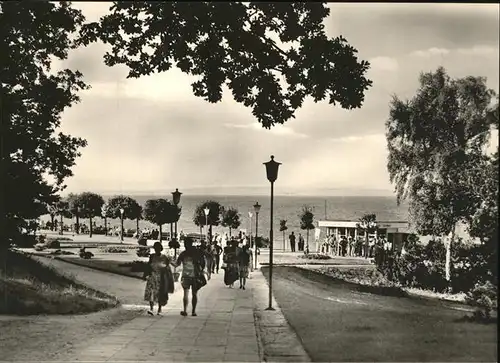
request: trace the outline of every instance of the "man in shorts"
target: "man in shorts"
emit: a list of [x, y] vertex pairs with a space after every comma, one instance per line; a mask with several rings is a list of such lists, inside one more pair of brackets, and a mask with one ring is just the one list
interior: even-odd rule
[[181, 284], [184, 290], [183, 305], [183, 310], [180, 314], [183, 316], [187, 316], [187, 307], [189, 303], [189, 291], [191, 288], [192, 294], [192, 316], [197, 316], [196, 312], [197, 300], [197, 293], [199, 288], [196, 284], [196, 278], [198, 274], [202, 274], [205, 267], [205, 259], [201, 252], [193, 246], [193, 241], [190, 237], [185, 237], [184, 242], [185, 250], [181, 252], [177, 259], [176, 266], [180, 266], [182, 263], [182, 271]]

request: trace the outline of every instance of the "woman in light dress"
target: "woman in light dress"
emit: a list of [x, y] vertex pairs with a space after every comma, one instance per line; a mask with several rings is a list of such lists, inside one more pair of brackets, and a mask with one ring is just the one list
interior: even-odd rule
[[153, 311], [155, 303], [159, 304], [157, 314], [161, 315], [162, 307], [166, 305], [168, 301], [168, 294], [174, 292], [174, 284], [173, 275], [169, 265], [173, 262], [169, 256], [162, 254], [163, 247], [160, 242], [155, 242], [153, 247], [155, 252], [149, 256], [148, 267], [144, 274], [144, 278], [147, 280], [144, 296], [144, 300], [149, 302], [150, 306], [150, 309], [147, 313], [154, 316]]

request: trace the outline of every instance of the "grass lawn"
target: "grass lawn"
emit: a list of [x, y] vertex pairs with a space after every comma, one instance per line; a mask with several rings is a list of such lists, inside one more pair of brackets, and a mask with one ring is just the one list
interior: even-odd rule
[[[474, 322], [467, 318], [470, 314], [463, 305], [436, 300], [407, 298], [400, 296], [389, 296], [382, 291], [370, 291], [362, 287], [297, 267], [276, 267], [273, 274], [273, 290], [275, 298], [290, 325], [294, 329], [313, 362], [336, 361], [383, 362], [434, 362], [497, 361], [497, 325]], [[268, 269], [264, 268], [263, 273], [268, 279]]]
[[0, 314], [30, 315], [35, 314], [68, 314], [89, 313], [118, 306], [119, 302], [116, 298], [75, 282], [71, 276], [66, 276], [46, 266], [24, 254], [12, 251], [7, 251], [0, 254]]

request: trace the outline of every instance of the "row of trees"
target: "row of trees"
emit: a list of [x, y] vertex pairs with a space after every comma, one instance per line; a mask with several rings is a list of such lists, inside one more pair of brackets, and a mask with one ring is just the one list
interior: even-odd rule
[[59, 198], [53, 206], [49, 206], [48, 211], [51, 217], [52, 226], [55, 219], [59, 215], [61, 230], [63, 225], [63, 218], [70, 218], [74, 217], [76, 220], [76, 232], [79, 233], [80, 218], [89, 218], [90, 236], [92, 238], [93, 228], [93, 218], [100, 217], [104, 219], [105, 227], [107, 231], [107, 218], [120, 218], [132, 220], [136, 220], [136, 228], [139, 232], [139, 220], [144, 219], [154, 224], [159, 226], [161, 237], [162, 225], [167, 224], [172, 224], [178, 222], [181, 214], [181, 207], [166, 199], [151, 199], [146, 201], [143, 208], [135, 199], [128, 196], [120, 195], [110, 198], [106, 203], [100, 194], [90, 192], [86, 192], [79, 194], [70, 194], [65, 198]]
[[[232, 207], [224, 207], [219, 202], [211, 200], [207, 200], [196, 207], [193, 218], [194, 224], [200, 228], [200, 233], [201, 235], [203, 226], [208, 226], [210, 236], [212, 236], [212, 227], [221, 225], [221, 226], [229, 229], [229, 234], [231, 237], [232, 230], [239, 228], [241, 224], [240, 215], [237, 209]], [[206, 209], [208, 210], [208, 215], [204, 214]]]

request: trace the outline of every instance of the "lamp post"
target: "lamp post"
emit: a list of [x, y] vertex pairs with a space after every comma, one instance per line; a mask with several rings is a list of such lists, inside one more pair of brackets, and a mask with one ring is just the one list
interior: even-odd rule
[[[249, 220], [250, 228], [250, 232], [249, 236], [250, 240], [250, 245], [249, 247], [254, 250], [253, 251], [254, 255], [256, 253], [255, 251], [254, 244], [252, 240], [252, 221], [253, 213], [250, 211], [248, 211]], [[255, 268], [253, 264], [254, 264], [254, 260], [253, 257], [251, 263], [252, 267], [251, 272]]]
[[258, 217], [260, 210], [261, 206], [257, 201], [256, 204], [252, 207], [254, 207], [254, 211], [256, 215], [256, 226], [254, 242], [255, 248], [254, 246], [255, 252], [255, 268], [257, 268], [257, 262], [258, 264], [257, 255], [258, 255], [257, 252], [258, 245], [257, 247], [258, 228]]
[[[179, 204], [182, 193], [178, 191], [178, 188], [176, 188], [176, 189], [173, 193], [172, 191], [173, 202], [176, 206]], [[177, 222], [176, 220], [175, 225], [174, 234], [177, 241]]]
[[205, 227], [206, 231], [206, 237], [208, 242], [208, 216], [210, 211], [211, 210], [207, 207], [204, 208], [204, 212], [206, 219], [206, 225], [205, 223], [206, 229]]
[[250, 210], [248, 213], [248, 214], [250, 221], [250, 248], [253, 248], [252, 237], [252, 220], [253, 214]]
[[124, 209], [122, 208], [120, 208], [121, 224], [121, 235], [120, 240], [121, 238], [121, 243], [123, 243], [124, 239], [123, 237], [124, 233], [123, 219], [124, 215]]
[[105, 236], [107, 236], [107, 207], [105, 203], [101, 208], [101, 214], [104, 220], [105, 226]]
[[76, 220], [75, 225], [76, 233], [78, 236], [80, 228], [79, 227], [79, 207], [77, 204], [76, 209]]
[[274, 161], [274, 157], [275, 156], [271, 155], [271, 160], [265, 163], [267, 178], [271, 184], [270, 212], [270, 236], [269, 259], [269, 302], [267, 310], [275, 310], [272, 306], [272, 283], [273, 261], [273, 210], [274, 188], [274, 183], [277, 179], [279, 165], [282, 164]]

